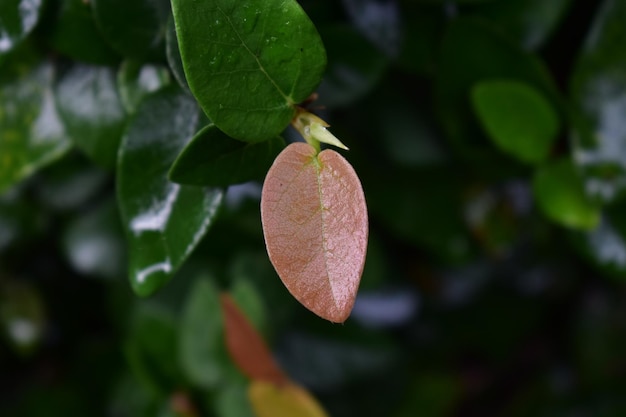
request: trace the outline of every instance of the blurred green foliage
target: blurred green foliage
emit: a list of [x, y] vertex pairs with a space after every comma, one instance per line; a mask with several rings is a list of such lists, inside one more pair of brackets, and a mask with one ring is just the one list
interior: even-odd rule
[[[270, 345], [287, 374], [314, 393], [332, 417], [367, 416], [626, 416], [626, 199], [626, 2], [570, 0], [300, 0], [327, 47], [328, 65], [312, 108], [319, 111], [350, 150], [346, 155], [361, 178], [370, 210], [370, 245], [361, 289], [351, 318], [343, 326], [325, 322], [300, 306], [284, 288], [265, 255], [259, 215], [260, 186], [268, 155], [274, 155], [280, 140], [251, 146], [233, 142], [213, 131], [187, 86], [168, 2], [143, 0], [2, 0], [0, 7], [0, 416], [94, 416], [121, 417], [186, 416], [251, 417], [246, 378], [235, 368], [223, 346], [218, 291], [229, 291]], [[241, 174], [227, 158], [221, 171], [204, 170], [199, 154], [213, 149], [201, 138], [219, 136], [218, 152], [242, 152], [246, 170]], [[158, 284], [136, 278], [156, 275]]]

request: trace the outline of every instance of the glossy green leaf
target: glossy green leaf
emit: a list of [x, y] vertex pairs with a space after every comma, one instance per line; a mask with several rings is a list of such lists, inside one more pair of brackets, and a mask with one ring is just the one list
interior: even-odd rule
[[570, 81], [571, 93], [581, 116], [580, 124], [574, 132], [575, 162], [583, 168], [588, 189], [593, 195], [609, 202], [626, 192], [626, 122], [622, 116], [626, 111], [626, 50], [622, 47], [626, 42], [626, 27], [622, 24], [626, 18], [626, 2], [608, 0], [599, 9], [584, 45]]
[[204, 277], [196, 280], [189, 292], [181, 318], [178, 361], [188, 380], [198, 387], [208, 389], [216, 387], [223, 373], [223, 366], [221, 362], [224, 356], [223, 320], [220, 305], [218, 290], [212, 282]]
[[50, 63], [42, 63], [32, 69], [16, 65], [12, 68], [6, 62], [0, 80], [0, 192], [29, 176], [45, 165], [50, 163], [65, 153], [71, 145], [55, 104], [52, 87], [54, 71]]
[[38, 22], [42, 11], [44, 0], [3, 0], [0, 3], [0, 61], [2, 60], [2, 56], [12, 50], [24, 39], [30, 34]]
[[63, 236], [63, 248], [73, 268], [81, 274], [109, 279], [117, 279], [124, 276], [126, 267], [126, 248], [116, 203], [111, 199], [80, 216], [73, 219], [68, 226]]
[[361, 97], [371, 90], [381, 77], [386, 67], [387, 60], [378, 50], [371, 45], [359, 34], [348, 26], [334, 26], [321, 32], [327, 51], [329, 65], [326, 70], [323, 80], [318, 89], [319, 98], [316, 104], [329, 108], [348, 105]]
[[474, 85], [479, 82], [492, 79], [507, 79], [526, 83], [540, 92], [559, 110], [560, 99], [545, 67], [536, 57], [524, 51], [518, 46], [504, 38], [497, 29], [483, 21], [466, 18], [461, 18], [450, 24], [442, 42], [440, 58], [436, 74], [436, 94], [438, 111], [447, 135], [456, 149], [468, 158], [483, 158], [491, 153], [491, 148], [487, 146], [487, 141], [471, 111], [469, 98]]
[[92, 2], [86, 2], [82, 0], [62, 0], [56, 22], [50, 35], [50, 41], [56, 50], [78, 61], [94, 64], [113, 64], [119, 59], [117, 55], [104, 40], [95, 23], [92, 8]]
[[555, 162], [551, 162], [537, 169], [533, 181], [533, 191], [538, 205], [545, 215], [553, 221], [567, 227], [578, 229], [593, 229], [599, 225], [601, 213], [599, 207], [591, 201], [585, 192], [581, 175], [571, 161], [567, 159], [562, 159]]
[[168, 0], [92, 0], [93, 9], [96, 22], [103, 36], [116, 51], [125, 57], [140, 60], [147, 57], [162, 56], [161, 48], [164, 40], [167, 22], [170, 15], [170, 5]]
[[496, 24], [513, 39], [528, 50], [535, 50], [542, 46], [556, 28], [572, 3], [572, 0], [501, 0], [486, 2], [477, 6], [475, 10], [478, 14], [489, 19]]
[[190, 88], [205, 112], [218, 128], [233, 138], [250, 142], [257, 142], [269, 139], [281, 133], [295, 115], [295, 105], [305, 100], [315, 89], [321, 80], [326, 63], [325, 51], [315, 27], [295, 0], [223, 0], [198, 2], [193, 0], [173, 0], [172, 4], [181, 55]]
[[559, 129], [559, 123], [558, 116], [549, 103], [539, 91], [524, 83], [506, 80], [492, 80], [478, 83], [472, 90], [472, 100], [474, 109], [489, 137], [501, 150], [525, 162], [532, 163], [542, 162], [548, 156]]
[[142, 64], [136, 61], [126, 60], [120, 67], [117, 77], [117, 86], [120, 98], [127, 112], [133, 114], [136, 110], [138, 105], [145, 96], [169, 84], [170, 80], [169, 74], [166, 68], [161, 66], [148, 64]]
[[101, 166], [111, 168], [115, 166], [118, 148], [124, 126], [126, 115], [116, 89], [115, 74], [112, 69], [105, 67], [100, 67], [77, 65], [68, 71], [59, 81], [56, 98], [60, 114], [66, 126], [68, 134], [76, 145]]
[[153, 293], [169, 279], [197, 245], [208, 229], [222, 200], [222, 190], [183, 186], [167, 181], [167, 173], [174, 159], [194, 132], [198, 121], [199, 111], [195, 102], [192, 98], [172, 87], [159, 91], [142, 102], [126, 130], [122, 142], [118, 163], [117, 190], [119, 204], [130, 248], [129, 274], [133, 288], [137, 294], [145, 296]]
[[171, 70], [174, 77], [181, 87], [188, 91], [190, 90], [185, 75], [176, 32], [174, 20], [171, 18], [168, 23], [166, 34], [166, 54], [167, 62]]
[[230, 138], [212, 124], [207, 126], [197, 133], [179, 155], [170, 170], [169, 177], [171, 181], [183, 184], [213, 186], [226, 186], [262, 178], [269, 168], [276, 157], [284, 147], [284, 140], [278, 137], [259, 143], [247, 143]]

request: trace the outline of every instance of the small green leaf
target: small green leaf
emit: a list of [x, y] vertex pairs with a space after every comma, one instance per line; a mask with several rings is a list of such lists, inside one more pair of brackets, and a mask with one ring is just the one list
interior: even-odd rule
[[42, 63], [33, 68], [25, 68], [24, 65], [12, 67], [6, 62], [0, 79], [0, 192], [31, 175], [42, 167], [52, 162], [64, 154], [71, 145], [55, 104], [52, 86], [54, 71], [51, 63]]
[[38, 22], [42, 11], [43, 0], [3, 0], [0, 3], [0, 61], [2, 60], [2, 56], [12, 50], [24, 39], [30, 34]]
[[208, 389], [216, 387], [223, 374], [223, 367], [220, 363], [224, 356], [223, 322], [218, 290], [210, 280], [203, 278], [196, 280], [190, 291], [181, 317], [179, 347], [179, 363], [188, 380], [198, 387]]
[[585, 193], [582, 179], [572, 162], [566, 158], [555, 162], [548, 163], [537, 170], [533, 179], [533, 191], [539, 207], [547, 217], [555, 222], [567, 227], [586, 230], [593, 229], [598, 226], [601, 216], [600, 208], [590, 200]]
[[226, 186], [261, 178], [267, 171], [276, 157], [284, 147], [284, 140], [279, 137], [259, 143], [247, 143], [230, 138], [218, 129], [215, 125], [211, 124], [200, 130], [178, 156], [171, 169], [169, 175], [171, 181], [183, 184], [213, 186]]
[[472, 100], [475, 111], [490, 138], [501, 150], [525, 162], [532, 163], [542, 162], [548, 155], [558, 132], [559, 126], [558, 116], [550, 104], [539, 91], [524, 83], [507, 80], [492, 80], [478, 83], [472, 90]]
[[116, 51], [125, 57], [138, 60], [155, 55], [158, 57], [162, 55], [160, 49], [165, 36], [165, 29], [170, 13], [170, 5], [168, 0], [92, 0], [93, 9], [96, 22], [103, 36]]
[[150, 93], [156, 91], [169, 84], [170, 80], [169, 74], [166, 68], [161, 66], [148, 64], [142, 64], [136, 61], [127, 60], [123, 62], [117, 75], [117, 85], [120, 97], [126, 111], [131, 114], [135, 112], [139, 104], [144, 97]]
[[104, 40], [96, 25], [92, 8], [92, 2], [80, 0], [62, 0], [57, 19], [50, 36], [50, 41], [56, 50], [78, 61], [94, 64], [115, 64], [120, 58]]
[[167, 180], [167, 173], [175, 157], [179, 153], [195, 130], [198, 122], [199, 111], [194, 99], [172, 87], [160, 91], [144, 99], [126, 130], [122, 141], [118, 163], [117, 187], [119, 204], [130, 247], [129, 275], [133, 288], [138, 295], [146, 296], [156, 291], [173, 275], [199, 242], [210, 226], [222, 199], [222, 190], [177, 185]]
[[295, 0], [217, 0], [213, 1], [173, 0], [172, 5], [182, 60], [190, 88], [205, 112], [218, 128], [235, 139], [251, 142], [258, 142], [274, 137], [287, 127], [295, 113], [295, 104], [304, 101], [314, 90], [320, 82], [326, 63], [324, 47], [313, 24]]
[[492, 147], [488, 142], [471, 110], [471, 103], [468, 99], [472, 88], [479, 82], [496, 79], [514, 80], [525, 83], [537, 89], [555, 106], [560, 110], [560, 98], [547, 70], [541, 61], [504, 37], [497, 28], [485, 21], [461, 17], [450, 24], [442, 41], [440, 57], [436, 73], [436, 94], [438, 111], [443, 122], [443, 127], [456, 149], [466, 158], [484, 162], [493, 154]]
[[65, 123], [68, 134], [77, 146], [83, 150], [89, 157], [104, 167], [114, 168], [119, 144], [124, 126], [126, 116], [116, 89], [115, 74], [112, 69], [105, 67], [100, 67], [77, 65], [61, 78], [57, 88], [57, 105], [61, 116]]

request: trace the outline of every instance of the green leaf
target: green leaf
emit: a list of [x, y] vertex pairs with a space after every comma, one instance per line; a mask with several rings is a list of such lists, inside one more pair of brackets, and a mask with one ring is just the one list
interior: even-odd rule
[[0, 63], [2, 60], [2, 56], [14, 49], [18, 44], [30, 34], [39, 21], [44, 0], [3, 0], [0, 3]]
[[68, 134], [77, 146], [83, 150], [87, 155], [103, 167], [114, 168], [116, 159], [118, 147], [124, 126], [126, 116], [116, 89], [115, 74], [112, 69], [105, 67], [100, 67], [77, 65], [61, 78], [57, 88], [56, 102], [61, 116], [65, 123]]
[[117, 85], [120, 97], [126, 111], [131, 114], [135, 112], [139, 104], [144, 97], [150, 93], [156, 91], [169, 84], [170, 80], [169, 74], [166, 68], [161, 66], [148, 64], [142, 64], [136, 61], [128, 60], [123, 62], [117, 75]]
[[440, 59], [436, 74], [436, 94], [438, 111], [447, 135], [457, 150], [466, 158], [484, 162], [486, 157], [491, 156], [491, 148], [471, 111], [469, 98], [472, 87], [479, 82], [494, 79], [507, 79], [526, 83], [541, 92], [556, 108], [560, 110], [560, 98], [544, 65], [534, 56], [524, 51], [518, 46], [504, 38], [499, 31], [487, 22], [462, 17], [450, 24], [442, 42]]
[[21, 66], [10, 67], [6, 62], [0, 81], [0, 192], [31, 175], [42, 167], [52, 162], [64, 154], [71, 146], [56, 107], [52, 87], [54, 72], [51, 63], [42, 63], [33, 68], [25, 68], [22, 61]]
[[626, 27], [622, 24], [626, 18], [626, 3], [619, 1], [605, 1], [599, 9], [584, 45], [570, 81], [571, 93], [580, 117], [579, 123], [574, 133], [575, 161], [583, 170], [588, 188], [593, 195], [606, 201], [611, 201], [626, 193], [626, 153], [622, 151], [626, 145], [626, 121], [622, 116], [626, 111], [626, 50], [622, 47], [626, 42]]
[[321, 33], [327, 47], [328, 60], [329, 64], [326, 73], [318, 91], [319, 97], [319, 104], [328, 108], [345, 106], [360, 98], [372, 89], [380, 79], [387, 65], [387, 60], [379, 51], [370, 44], [351, 27], [343, 25], [338, 25], [325, 30]]
[[541, 167], [537, 170], [533, 179], [533, 191], [539, 207], [548, 218], [555, 222], [567, 227], [586, 230], [593, 229], [599, 225], [601, 213], [599, 207], [590, 200], [585, 193], [582, 178], [571, 161], [567, 159], [562, 159], [555, 162], [551, 162]]
[[295, 113], [294, 105], [305, 100], [314, 90], [320, 82], [326, 63], [325, 50], [315, 27], [295, 0], [222, 0], [198, 2], [194, 0], [173, 0], [172, 5], [182, 59], [190, 89], [206, 113], [219, 129], [235, 139], [251, 142], [257, 142], [269, 139], [279, 134], [288, 125]]
[[56, 50], [78, 61], [94, 64], [113, 64], [117, 62], [119, 57], [104, 40], [96, 25], [92, 9], [92, 3], [81, 0], [62, 0], [58, 16], [50, 36], [50, 41]]
[[225, 186], [245, 182], [263, 177], [276, 157], [284, 147], [284, 142], [282, 138], [276, 137], [268, 141], [252, 144], [232, 139], [211, 124], [200, 130], [178, 156], [171, 169], [169, 175], [171, 181], [183, 184], [213, 186]]
[[221, 362], [225, 357], [223, 330], [223, 322], [218, 291], [214, 284], [207, 278], [197, 279], [190, 291], [181, 317], [178, 361], [188, 380], [197, 386], [206, 389], [215, 388], [223, 375], [223, 367]]
[[548, 156], [559, 129], [559, 122], [558, 117], [551, 105], [540, 92], [527, 84], [508, 80], [494, 80], [479, 83], [473, 88], [471, 97], [475, 111], [490, 138], [501, 150], [525, 162], [532, 163], [542, 162]]
[[160, 91], [148, 97], [140, 104], [123, 137], [118, 163], [117, 187], [119, 204], [130, 247], [129, 275], [133, 288], [137, 294], [144, 296], [151, 294], [163, 285], [186, 259], [207, 231], [222, 200], [222, 190], [177, 185], [167, 180], [167, 173], [173, 160], [196, 129], [199, 113], [196, 103], [192, 98], [172, 87]]
[[124, 57], [140, 60], [145, 58], [158, 57], [162, 56], [161, 48], [165, 35], [165, 29], [170, 13], [170, 5], [168, 0], [92, 0], [95, 19], [102, 34], [112, 47]]

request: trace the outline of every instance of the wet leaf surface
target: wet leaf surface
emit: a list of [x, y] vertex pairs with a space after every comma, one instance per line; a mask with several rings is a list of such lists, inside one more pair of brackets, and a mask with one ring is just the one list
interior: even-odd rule
[[347, 319], [353, 306], [364, 265], [367, 246], [368, 227], [367, 210], [364, 196], [359, 179], [351, 166], [341, 155], [330, 149], [325, 150], [318, 154], [312, 146], [302, 143], [295, 143], [288, 146], [277, 158], [266, 176], [261, 202], [261, 214], [266, 245], [270, 259], [281, 279], [293, 296], [306, 307], [320, 316], [334, 322], [342, 322]]
[[197, 245], [208, 229], [222, 200], [222, 190], [216, 189], [181, 186], [168, 181], [167, 173], [176, 155], [185, 145], [195, 131], [199, 113], [195, 100], [173, 87], [158, 92], [143, 101], [127, 128], [122, 141], [118, 165], [117, 190], [120, 209], [130, 248], [129, 272], [131, 284], [137, 294], [145, 296], [153, 293], [171, 277]]
[[271, 165], [275, 158], [284, 147], [284, 141], [280, 136], [260, 143], [247, 143], [230, 138], [212, 124], [200, 130], [178, 156], [170, 170], [169, 177], [171, 181], [182, 184], [213, 186], [226, 186], [262, 178]]
[[233, 138], [250, 142], [257, 142], [269, 139], [281, 133], [290, 122], [295, 113], [294, 105], [305, 100], [318, 85], [326, 64], [325, 51], [315, 27], [295, 0], [251, 0], [241, 1], [223, 0], [197, 3], [192, 0], [173, 0], [172, 5], [182, 59], [190, 89], [208, 116], [217, 127]]

